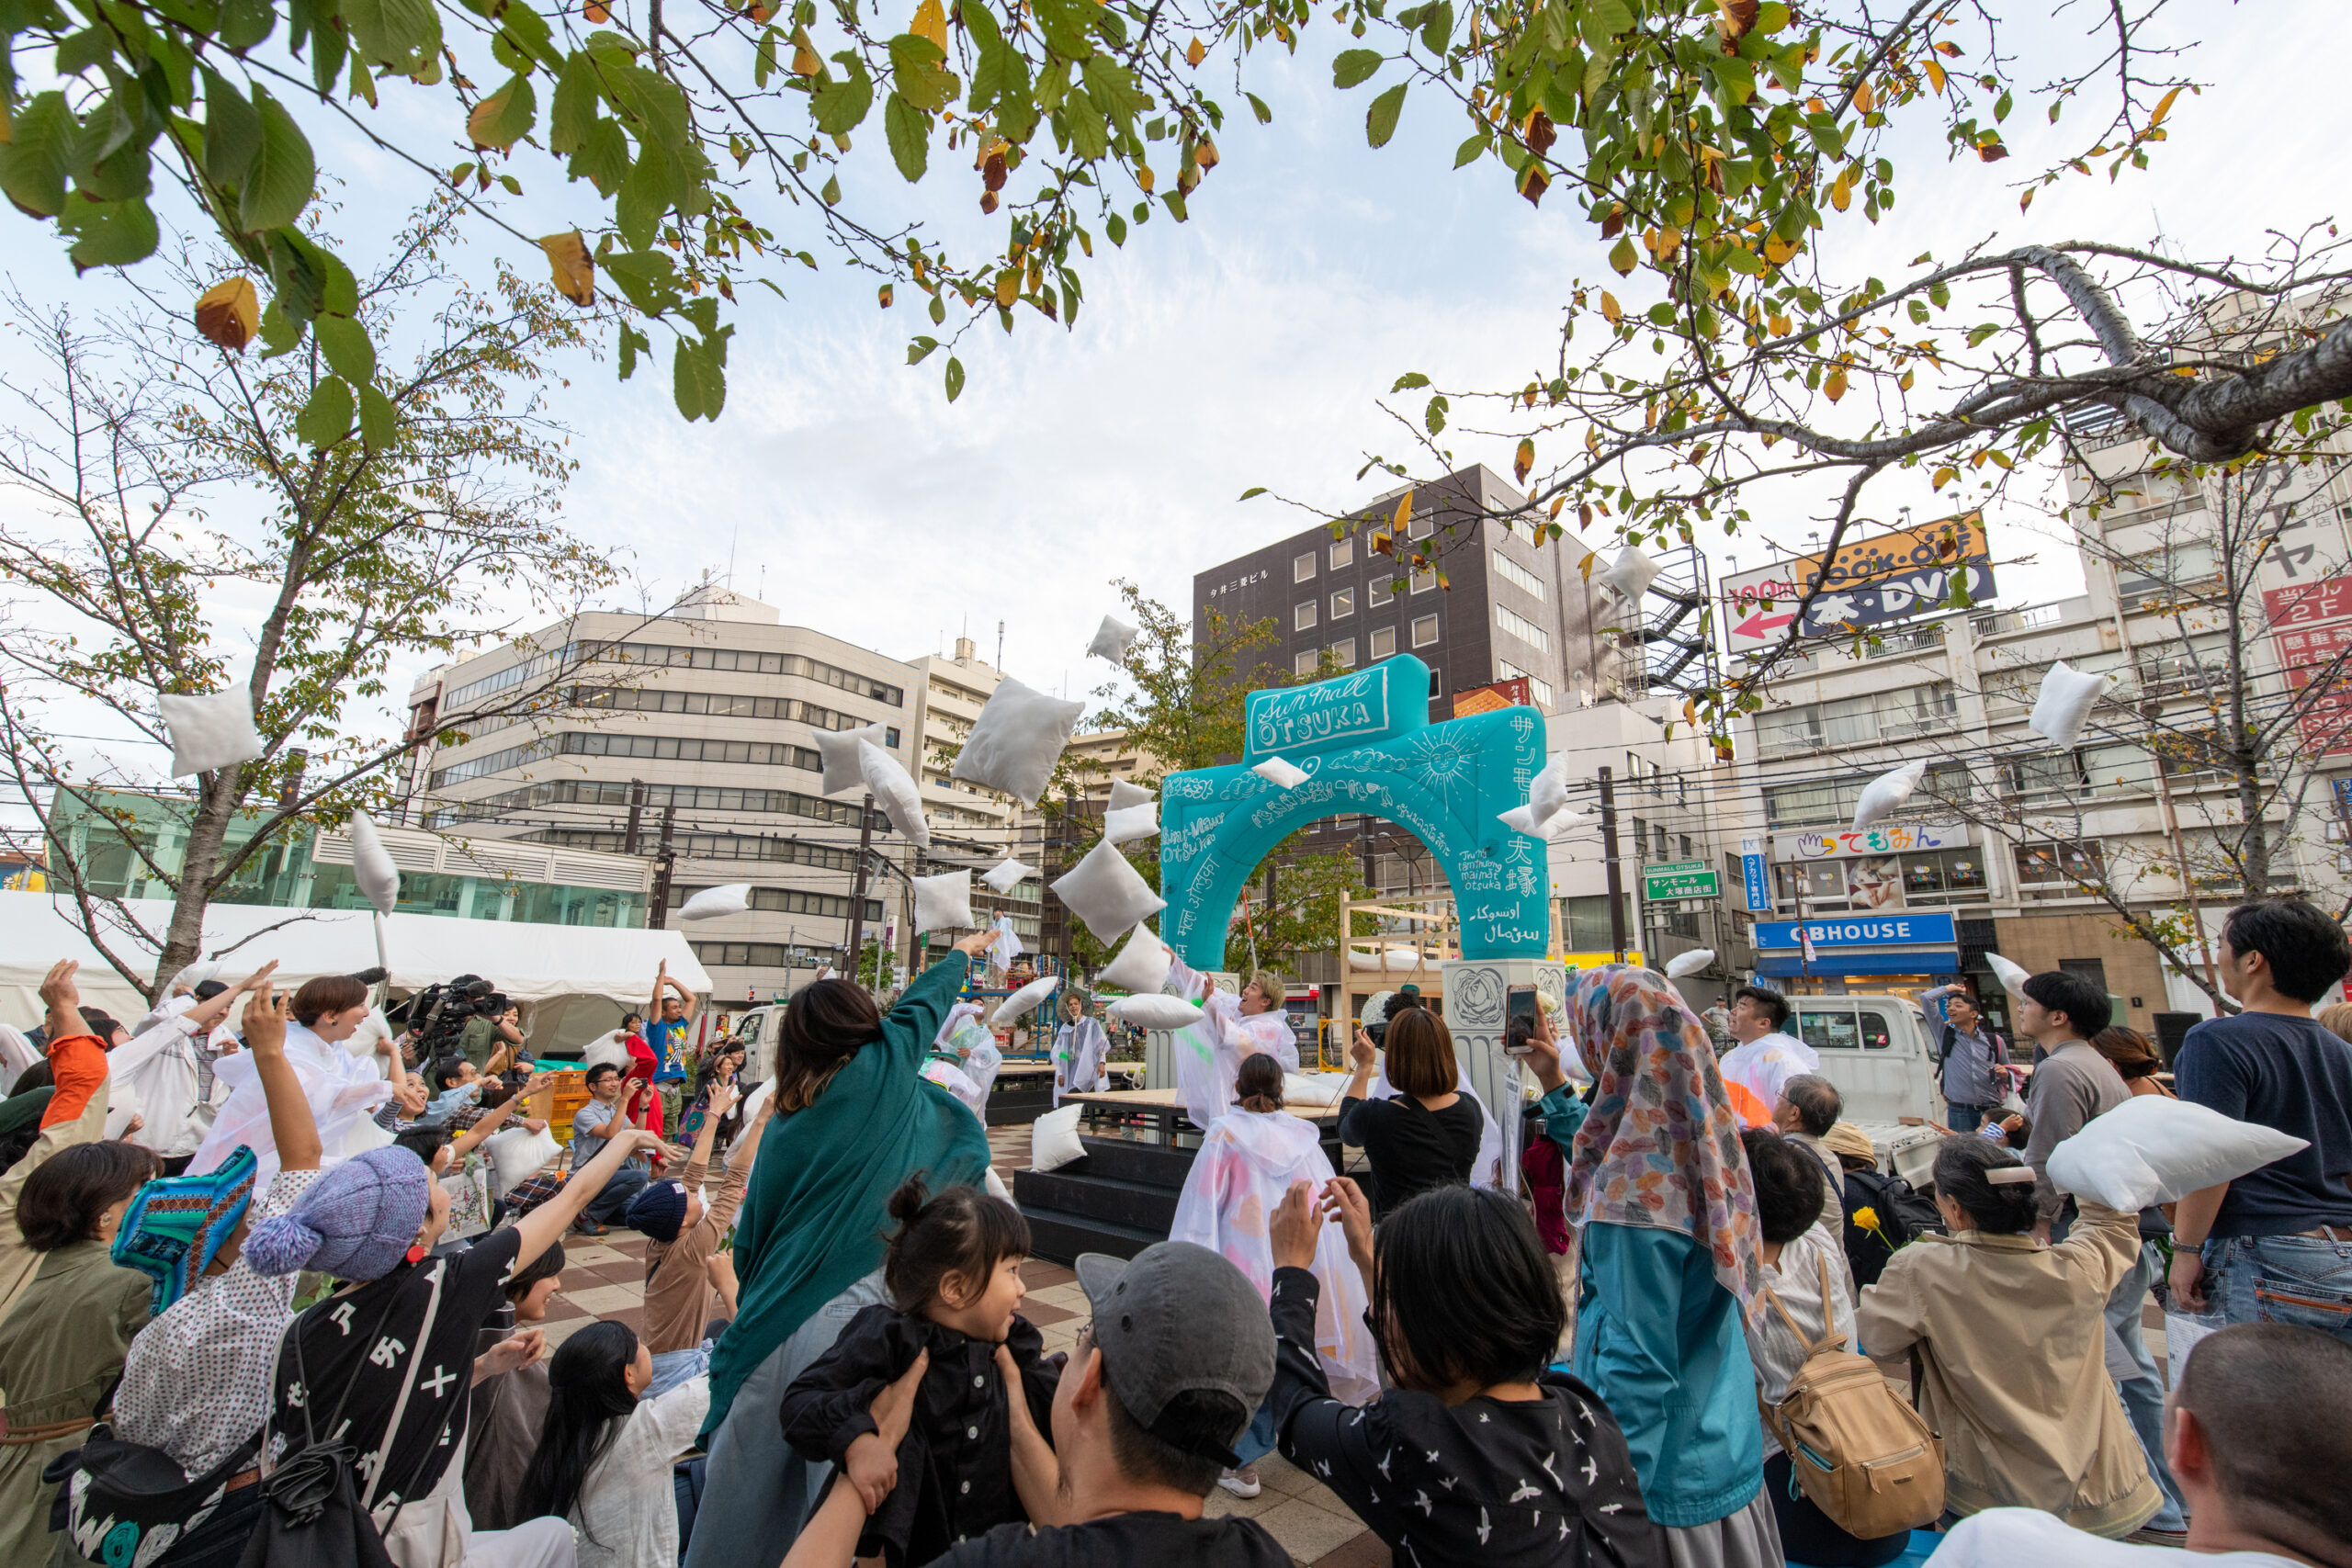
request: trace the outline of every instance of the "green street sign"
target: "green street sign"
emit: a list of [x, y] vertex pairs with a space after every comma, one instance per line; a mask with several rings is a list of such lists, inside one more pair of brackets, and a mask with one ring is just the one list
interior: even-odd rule
[[1714, 898], [1720, 896], [1718, 874], [1702, 859], [1642, 866], [1645, 898], [1653, 902], [1697, 898]]

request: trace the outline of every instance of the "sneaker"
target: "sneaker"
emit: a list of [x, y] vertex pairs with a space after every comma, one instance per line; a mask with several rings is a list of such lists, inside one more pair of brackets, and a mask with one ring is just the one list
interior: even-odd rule
[[574, 1221], [573, 1229], [580, 1234], [589, 1235], [601, 1235], [605, 1234], [605, 1227], [592, 1218], [583, 1214]]
[[1219, 1479], [1218, 1484], [1235, 1495], [1245, 1499], [1257, 1497], [1261, 1492], [1261, 1483], [1253, 1464], [1243, 1466], [1237, 1470], [1226, 1470]]

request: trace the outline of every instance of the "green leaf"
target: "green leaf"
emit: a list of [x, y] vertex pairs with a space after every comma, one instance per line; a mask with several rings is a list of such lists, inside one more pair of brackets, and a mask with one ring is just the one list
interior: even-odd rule
[[846, 51], [833, 58], [845, 64], [850, 73], [845, 81], [820, 85], [813, 94], [812, 109], [816, 130], [830, 136], [845, 133], [859, 125], [870, 111], [874, 96], [874, 84], [861, 58]]
[[298, 347], [303, 337], [301, 323], [288, 315], [278, 299], [274, 298], [263, 310], [260, 320], [260, 335], [266, 349], [261, 357], [265, 360], [280, 356]]
[[1491, 144], [1488, 133], [1482, 131], [1470, 136], [1457, 150], [1453, 166], [1457, 169], [1483, 155]]
[[641, 332], [624, 324], [619, 330], [617, 371], [619, 379], [627, 380], [633, 375], [638, 356], [641, 354], [650, 355], [650, 340]]
[[437, 9], [427, 0], [340, 0], [339, 13], [363, 57], [409, 75], [439, 51], [443, 37]]
[[1104, 216], [1104, 231], [1115, 246], [1123, 246], [1127, 233], [1127, 224], [1120, 215], [1114, 212]]
[[353, 414], [353, 399], [350, 387], [339, 378], [330, 376], [320, 380], [294, 424], [296, 435], [315, 448], [324, 449], [343, 438], [350, 429]]
[[312, 325], [321, 350], [332, 369], [346, 381], [363, 386], [372, 381], [376, 367], [376, 354], [363, 325], [350, 317], [322, 314]]
[[599, 258], [605, 273], [633, 307], [649, 315], [660, 314], [673, 306], [682, 297], [675, 284], [675, 267], [669, 254], [653, 250], [610, 253]]
[[914, 338], [910, 344], [907, 362], [910, 366], [918, 364], [939, 347], [937, 340], [926, 335]]
[[558, 156], [568, 156], [586, 149], [599, 117], [600, 95], [596, 87], [594, 63], [583, 52], [570, 55], [558, 76], [550, 105], [548, 150]]
[[1267, 492], [1267, 487], [1256, 486], [1244, 491], [1238, 499], [1244, 502]]
[[1450, 401], [1442, 394], [1432, 395], [1425, 410], [1425, 426], [1430, 435], [1434, 435], [1442, 432], [1445, 426], [1447, 413], [1450, 409]]
[[536, 118], [536, 93], [528, 78], [519, 73], [510, 77], [496, 92], [478, 102], [467, 118], [467, 130], [475, 147], [510, 149], [528, 133]]
[[1343, 51], [1333, 61], [1333, 85], [1339, 88], [1350, 88], [1368, 80], [1377, 73], [1385, 62], [1385, 57], [1375, 51], [1365, 49], [1355, 49]]
[[260, 141], [241, 188], [237, 222], [247, 234], [291, 225], [311, 197], [316, 180], [315, 164], [308, 140], [288, 112], [257, 85], [253, 90], [260, 125]]
[[928, 38], [910, 33], [895, 36], [888, 46], [892, 63], [895, 91], [921, 110], [937, 109], [952, 100], [959, 85], [955, 75], [943, 68], [945, 53]]
[[159, 241], [156, 221], [144, 198], [113, 202], [96, 201], [77, 193], [57, 218], [60, 231], [75, 238], [67, 254], [78, 272], [98, 265], [128, 265], [152, 255]]
[[1434, 54], [1444, 55], [1450, 43], [1454, 17], [1451, 0], [1441, 0], [1429, 7], [1421, 25], [1420, 37], [1424, 47]]
[[927, 167], [929, 118], [893, 90], [885, 103], [885, 126], [892, 156], [901, 175], [910, 183], [920, 181]]
[[601, 116], [594, 120], [582, 149], [572, 156], [569, 168], [570, 177], [589, 179], [601, 195], [610, 198], [627, 179], [630, 166], [628, 141], [618, 121]]
[[1366, 124], [1369, 143], [1374, 148], [1384, 147], [1394, 134], [1407, 94], [1408, 84], [1400, 82], [1392, 86], [1374, 100], [1367, 114]]
[[208, 66], [201, 69], [207, 106], [201, 162], [207, 177], [220, 186], [233, 187], [241, 182], [262, 142], [262, 122], [255, 102]]
[[1245, 96], [1257, 118], [1261, 123], [1271, 123], [1273, 117], [1268, 106], [1253, 93], [1245, 92]]
[[630, 247], [641, 250], [653, 243], [661, 221], [680, 197], [672, 158], [659, 146], [646, 145], [622, 185], [615, 209], [615, 223]]
[[965, 383], [965, 372], [959, 359], [952, 355], [945, 367], [944, 378], [945, 397], [952, 403], [960, 394]]
[[66, 200], [66, 180], [76, 138], [75, 121], [60, 91], [39, 94], [16, 113], [10, 130], [13, 140], [0, 143], [0, 190], [17, 206], [37, 216], [52, 217], [63, 209]]
[[215, 36], [223, 47], [239, 53], [264, 40], [275, 28], [277, 19], [276, 6], [269, 0], [223, 0]]
[[59, 42], [54, 52], [52, 69], [58, 77], [80, 75], [96, 66], [112, 59], [115, 50], [114, 35], [108, 29], [94, 27], [81, 29], [69, 35]]
[[715, 422], [723, 410], [726, 397], [725, 366], [727, 343], [734, 329], [728, 326], [700, 339], [680, 338], [673, 355], [673, 397], [679, 411], [690, 421], [699, 417]]
[[1430, 378], [1423, 373], [1416, 372], [1408, 372], [1399, 378], [1392, 387], [1392, 393], [1426, 387], [1430, 384]]
[[1099, 54], [1085, 62], [1083, 74], [1091, 101], [1125, 132], [1132, 132], [1135, 119], [1143, 112], [1148, 101], [1136, 88], [1132, 72], [1105, 54]]
[[1091, 34], [1099, 8], [1092, 0], [1036, 0], [1033, 9], [1046, 45], [1055, 55], [1071, 62], [1082, 61], [1094, 51]]
[[822, 201], [829, 207], [838, 204], [842, 196], [837, 173], [830, 175], [820, 194]]
[[359, 420], [362, 441], [368, 452], [374, 454], [388, 448], [397, 437], [397, 414], [395, 405], [380, 389], [371, 384], [361, 387], [359, 400]]

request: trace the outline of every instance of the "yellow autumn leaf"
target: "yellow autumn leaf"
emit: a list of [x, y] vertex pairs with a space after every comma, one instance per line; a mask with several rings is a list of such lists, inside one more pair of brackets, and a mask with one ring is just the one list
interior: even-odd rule
[[795, 76], [813, 77], [822, 70], [822, 62], [804, 27], [795, 28], [792, 38], [794, 51], [791, 72]]
[[1773, 235], [1766, 240], [1763, 255], [1769, 263], [1776, 266], [1783, 265], [1797, 254], [1798, 245]]
[[1205, 51], [1198, 38], [1193, 38], [1189, 43], [1185, 53], [1185, 57], [1189, 65], [1197, 67], [1204, 58]]
[[1770, 331], [1775, 336], [1786, 336], [1792, 330], [1792, 322], [1790, 318], [1783, 314], [1772, 313], [1767, 317], [1767, 323]]
[[1868, 114], [1873, 107], [1875, 100], [1873, 92], [1870, 83], [1865, 80], [1857, 85], [1853, 96], [1854, 105], [1858, 110]]
[[1836, 210], [1842, 212], [1848, 209], [1850, 204], [1850, 177], [1851, 172], [1850, 168], [1841, 172], [1833, 185], [1830, 193], [1830, 201]]
[[939, 47], [944, 55], [946, 50], [946, 31], [944, 13], [939, 0], [921, 0], [909, 25], [909, 32], [928, 39]]
[[1411, 511], [1412, 495], [1409, 490], [1399, 501], [1392, 519], [1391, 531], [1394, 536], [1400, 538], [1406, 536]]
[[1931, 58], [1924, 60], [1924, 69], [1934, 90], [1939, 95], [1944, 92], [1946, 85], [1946, 73], [1939, 62]]
[[1947, 465], [1937, 469], [1931, 479], [1931, 490], [1940, 490], [1944, 485], [1956, 479], [1960, 476], [1957, 467]]
[[1606, 319], [1613, 324], [1621, 321], [1623, 313], [1622, 307], [1611, 292], [1604, 290], [1600, 293], [1600, 309]]
[[1016, 268], [1007, 268], [999, 275], [995, 288], [995, 298], [1001, 307], [1009, 309], [1019, 297], [1022, 279], [1021, 272]]
[[538, 242], [550, 262], [554, 283], [559, 292], [574, 304], [583, 307], [594, 305], [594, 261], [579, 230], [542, 237]]
[[1598, 558], [1597, 553], [1588, 552], [1579, 563], [1579, 574], [1584, 581], [1589, 581]]
[[198, 298], [194, 309], [195, 325], [207, 339], [232, 352], [241, 352], [257, 332], [259, 310], [255, 289], [248, 277], [239, 276], [226, 278], [209, 288]]
[[2183, 88], [2177, 85], [2166, 92], [2154, 110], [2148, 122], [2149, 128], [2153, 129], [2161, 124]]
[[1136, 169], [1135, 177], [1140, 189], [1148, 195], [1153, 191], [1156, 181], [1156, 175], [1148, 164], [1139, 164]]
[[1849, 387], [1845, 369], [1841, 367], [1832, 370], [1823, 382], [1823, 391], [1833, 403], [1840, 400]]

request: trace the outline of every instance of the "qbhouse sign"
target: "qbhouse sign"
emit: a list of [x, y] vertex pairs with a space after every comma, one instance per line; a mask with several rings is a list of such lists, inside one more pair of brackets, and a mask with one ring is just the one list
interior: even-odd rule
[[[1544, 724], [1534, 708], [1512, 707], [1430, 725], [1428, 667], [1408, 654], [1327, 682], [1250, 693], [1245, 705], [1246, 749], [1243, 763], [1170, 774], [1161, 790], [1161, 895], [1169, 901], [1159, 934], [1195, 970], [1224, 969], [1227, 938], [1238, 893], [1276, 843], [1316, 819], [1339, 815], [1375, 815], [1415, 834], [1435, 855], [1455, 896], [1464, 958], [1541, 957], [1548, 941], [1548, 868], [1544, 843], [1502, 825], [1497, 814], [1526, 800], [1529, 784], [1544, 760]], [[1288, 791], [1250, 771], [1255, 764], [1280, 756], [1309, 775]]]

